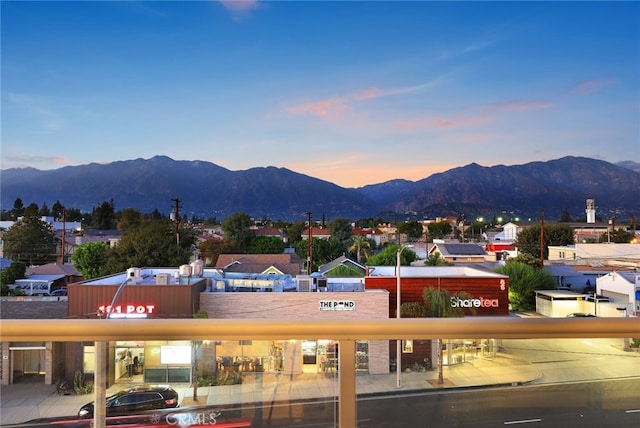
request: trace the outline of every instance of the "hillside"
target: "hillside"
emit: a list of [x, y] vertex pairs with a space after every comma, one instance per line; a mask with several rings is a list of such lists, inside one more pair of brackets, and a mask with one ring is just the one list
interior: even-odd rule
[[50, 207], [57, 200], [67, 206], [89, 211], [98, 204], [113, 199], [117, 210], [130, 207], [149, 213], [155, 209], [168, 214], [172, 207], [172, 198], [180, 198], [185, 213], [201, 216], [222, 218], [241, 211], [256, 217], [294, 221], [305, 221], [307, 212], [312, 212], [315, 219], [342, 217], [354, 219], [378, 216], [385, 212], [394, 219], [402, 212], [402, 219], [410, 213], [419, 218], [449, 215], [488, 216], [510, 213], [514, 216], [537, 218], [542, 210], [551, 218], [558, 217], [565, 210], [578, 219], [584, 215], [585, 199], [595, 197], [598, 215], [604, 219], [613, 216], [628, 218], [629, 214], [640, 213], [640, 173], [631, 169], [598, 160], [579, 157], [567, 157], [546, 162], [533, 162], [521, 165], [485, 167], [474, 163], [431, 176], [415, 182], [399, 179], [352, 189], [346, 188], [283, 168], [259, 167], [241, 171], [232, 171], [209, 162], [197, 161], [177, 161], [164, 156], [157, 156], [150, 159], [136, 159], [103, 164], [95, 163], [45, 171], [29, 168], [0, 170], [2, 209], [11, 209], [16, 198], [20, 198], [26, 203], [47, 203]]

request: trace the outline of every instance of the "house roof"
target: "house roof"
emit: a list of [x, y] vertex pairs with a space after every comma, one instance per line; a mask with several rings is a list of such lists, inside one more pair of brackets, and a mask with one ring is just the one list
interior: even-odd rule
[[352, 232], [354, 236], [355, 235], [370, 236], [381, 235], [384, 233], [378, 229], [366, 229], [354, 228]]
[[281, 238], [285, 235], [281, 229], [273, 228], [258, 228], [253, 230], [255, 236], [259, 236], [276, 237]]
[[53, 263], [49, 263], [44, 265], [33, 267], [28, 268], [26, 272], [26, 276], [35, 275], [55, 275], [78, 276], [82, 275], [70, 264]]
[[304, 265], [304, 261], [300, 257], [295, 254], [286, 253], [288, 254], [220, 254], [217, 260], [215, 267], [216, 268], [231, 272], [256, 273], [261, 273], [273, 266], [284, 274], [296, 275], [300, 273]]
[[563, 264], [554, 264], [550, 265], [545, 265], [544, 268], [553, 276], [559, 276], [557, 277], [564, 276], [562, 277], [571, 276], [578, 276], [582, 273], [579, 272], [571, 266]]
[[[329, 229], [325, 228], [318, 227], [314, 227], [311, 229], [312, 233], [312, 237], [330, 237], [331, 235]], [[302, 239], [306, 239], [308, 236], [309, 232], [309, 228], [305, 228], [303, 232], [301, 234]]]
[[486, 251], [479, 245], [475, 244], [464, 244], [460, 243], [454, 244], [438, 243], [433, 246], [430, 252], [438, 251], [443, 256], [483, 256], [487, 255]]
[[601, 244], [595, 243], [586, 244], [580, 243], [575, 244], [576, 253], [576, 257], [584, 259], [603, 258], [609, 259], [613, 258], [624, 259], [633, 259], [640, 260], [640, 245], [636, 244], [610, 243], [605, 243]]
[[15, 280], [16, 283], [20, 282], [24, 282], [43, 281], [51, 282], [55, 281], [59, 279], [65, 278], [66, 275], [60, 274], [56, 275], [56, 274], [45, 275], [47, 274], [37, 275], [38, 274], [34, 275], [28, 275], [28, 277], [24, 279], [19, 279]]
[[354, 261], [343, 255], [331, 261], [330, 262], [319, 267], [318, 271], [323, 274], [339, 266], [344, 265], [350, 265], [354, 267], [358, 270], [363, 272], [363, 275], [366, 270], [366, 266], [360, 264]]

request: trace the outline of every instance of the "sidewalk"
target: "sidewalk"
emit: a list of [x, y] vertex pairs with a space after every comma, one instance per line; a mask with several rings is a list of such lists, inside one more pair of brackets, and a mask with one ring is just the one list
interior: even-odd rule
[[[535, 381], [542, 377], [541, 371], [530, 363], [508, 356], [499, 355], [490, 359], [478, 359], [452, 366], [443, 368], [444, 384], [438, 384], [438, 370], [401, 373], [401, 388], [396, 388], [397, 378], [395, 373], [380, 375], [358, 374], [356, 390], [358, 395], [389, 393], [401, 393], [438, 388], [459, 388], [504, 385], [516, 385]], [[337, 396], [339, 388], [337, 374], [303, 374], [290, 376], [286, 374], [259, 373], [246, 375], [243, 384], [198, 388], [198, 402], [193, 402], [193, 387], [183, 384], [173, 386], [179, 393], [183, 407], [195, 404], [202, 405], [224, 406], [229, 404], [330, 397]], [[0, 387], [0, 398], [1, 410], [0, 425], [15, 424], [39, 418], [50, 418], [64, 416], [75, 416], [82, 405], [93, 400], [91, 395], [56, 395], [54, 385], [32, 384], [14, 384]], [[127, 386], [121, 384], [116, 384], [107, 390], [107, 396]]]

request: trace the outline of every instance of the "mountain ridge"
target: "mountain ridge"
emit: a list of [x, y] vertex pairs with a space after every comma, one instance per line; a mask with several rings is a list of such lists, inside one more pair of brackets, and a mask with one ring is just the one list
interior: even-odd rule
[[583, 215], [586, 198], [595, 198], [598, 214], [606, 218], [617, 215], [627, 216], [640, 211], [640, 172], [634, 170], [639, 164], [629, 160], [618, 165], [591, 158], [569, 156], [549, 161], [535, 161], [518, 165], [499, 165], [488, 167], [473, 163], [458, 167], [415, 181], [396, 179], [355, 188], [347, 188], [281, 167], [267, 166], [233, 171], [207, 161], [195, 160], [174, 160], [162, 154], [148, 159], [139, 158], [102, 164], [93, 163], [50, 170], [39, 170], [31, 167], [0, 170], [1, 207], [9, 210], [18, 196], [26, 203], [46, 203], [50, 206], [57, 200], [67, 206], [89, 211], [102, 202], [113, 199], [117, 209], [135, 208], [147, 213], [157, 209], [162, 212], [170, 212], [173, 198], [180, 198], [186, 212], [201, 216], [222, 218], [241, 211], [257, 217], [295, 221], [302, 221], [310, 211], [316, 220], [321, 217], [345, 217], [353, 219], [389, 215], [407, 217], [432, 217], [465, 213], [476, 216], [488, 216], [503, 212], [523, 217], [536, 217], [542, 210], [554, 217], [567, 210], [572, 216]]

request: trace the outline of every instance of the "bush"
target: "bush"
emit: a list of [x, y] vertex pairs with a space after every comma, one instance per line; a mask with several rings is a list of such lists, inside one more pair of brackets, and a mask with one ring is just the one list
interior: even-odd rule
[[208, 375], [198, 376], [197, 381], [197, 386], [200, 387], [211, 386], [243, 384], [243, 377], [242, 373], [233, 371], [220, 371], [213, 375]]
[[82, 372], [78, 370], [74, 375], [74, 390], [78, 395], [83, 394], [88, 394], [93, 393], [94, 387], [93, 383], [86, 381], [84, 376]]

